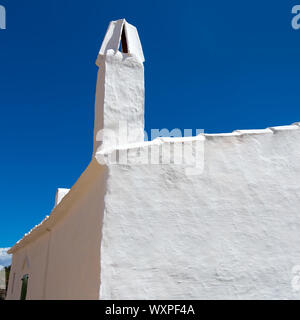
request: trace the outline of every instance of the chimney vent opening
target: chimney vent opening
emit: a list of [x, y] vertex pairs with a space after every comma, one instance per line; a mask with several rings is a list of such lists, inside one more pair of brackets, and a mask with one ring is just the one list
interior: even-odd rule
[[128, 54], [126, 53], [130, 53], [128, 51], [128, 47], [126, 35], [125, 28], [125, 23], [123, 26], [121, 37], [121, 50], [122, 52]]

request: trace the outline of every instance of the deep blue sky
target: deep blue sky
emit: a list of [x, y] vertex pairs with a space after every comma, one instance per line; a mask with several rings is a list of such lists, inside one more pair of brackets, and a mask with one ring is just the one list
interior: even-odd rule
[[0, 30], [0, 133], [1, 137], [0, 228], [0, 247], [10, 246], [52, 211], [56, 187], [71, 187], [91, 160], [92, 145], [94, 100], [97, 67], [95, 61], [109, 21], [124, 17], [138, 28], [145, 55], [146, 101], [146, 128], [198, 128], [210, 132], [229, 132], [235, 129], [264, 128], [269, 126], [289, 124], [300, 120], [299, 106], [300, 102], [300, 32], [291, 28], [291, 8], [300, 1], [285, 1], [254, 0], [250, 2], [229, 0], [201, 1], [154, 1], [47, 0], [0, 0], [7, 10], [7, 30]]

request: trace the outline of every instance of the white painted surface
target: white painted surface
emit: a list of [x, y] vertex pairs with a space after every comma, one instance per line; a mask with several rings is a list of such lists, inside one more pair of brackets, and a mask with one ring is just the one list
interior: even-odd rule
[[[119, 20], [110, 22], [110, 24], [100, 50], [96, 63], [99, 68], [96, 89], [95, 114], [94, 131], [94, 149], [93, 156], [98, 150], [109, 148], [114, 148], [123, 144], [140, 142], [144, 141], [144, 65], [143, 67], [144, 58], [141, 43], [136, 28], [125, 21], [125, 19]], [[124, 28], [126, 40], [128, 48], [128, 53], [124, 53], [119, 51], [120, 42], [123, 28]]]
[[48, 219], [34, 229], [12, 248], [13, 256], [7, 299], [12, 300], [19, 300], [21, 291], [21, 280], [24, 274], [29, 274], [27, 300], [54, 299], [99, 299], [100, 263], [100, 245], [105, 187], [105, 180], [106, 170], [98, 165], [95, 159], [72, 188], [70, 192], [52, 212]]
[[[142, 61], [135, 56], [114, 51], [105, 37], [103, 52], [99, 54], [97, 62], [99, 68], [96, 97], [95, 116], [95, 136], [103, 127], [118, 135], [119, 120], [128, 122], [129, 144], [120, 143], [116, 150], [112, 135], [106, 134], [102, 145], [94, 139], [94, 155], [90, 165], [69, 192], [42, 223], [37, 226], [12, 248], [13, 260], [9, 286], [8, 299], [20, 299], [20, 280], [24, 274], [29, 273], [28, 299], [250, 299], [291, 299], [300, 297], [299, 293], [293, 291], [291, 284], [293, 267], [300, 264], [300, 130], [299, 123], [290, 126], [276, 127], [260, 130], [239, 130], [225, 134], [208, 134], [200, 138], [176, 139], [158, 139], [153, 142], [143, 142], [144, 114], [144, 71]], [[187, 174], [190, 157], [184, 157], [188, 163], [168, 164], [168, 152], [184, 145], [192, 146], [196, 140], [204, 140], [204, 168], [201, 174]], [[100, 165], [102, 157], [108, 153], [120, 153], [121, 149], [128, 154], [130, 162], [125, 165]], [[136, 164], [137, 151], [145, 158], [154, 156], [146, 150], [149, 146], [157, 150], [161, 149], [157, 164]], [[113, 38], [119, 23], [115, 23], [114, 29], [108, 29], [108, 39]]]
[[128, 53], [133, 56], [135, 56], [142, 64], [145, 60], [142, 48], [137, 30], [134, 26], [130, 24], [124, 19], [113, 21], [110, 23], [99, 52], [99, 54], [103, 56], [107, 55], [109, 50], [113, 50], [115, 54], [118, 52], [120, 45], [121, 37], [123, 28], [124, 28], [128, 47]]
[[107, 56], [99, 56], [98, 61], [99, 70], [98, 75], [96, 92], [95, 113], [94, 138], [94, 154], [102, 148], [112, 148], [121, 144], [141, 142], [144, 141], [144, 66], [133, 56], [119, 52], [108, 51]]
[[55, 201], [55, 206], [57, 206], [67, 194], [70, 190], [71, 189], [62, 188], [58, 188], [60, 189], [57, 189]]
[[207, 135], [205, 143], [205, 165], [203, 174], [198, 176], [186, 176], [184, 166], [176, 165], [141, 165], [111, 166], [109, 170], [104, 218], [102, 247], [101, 298], [106, 299], [278, 299], [299, 298], [299, 293], [294, 293], [291, 284], [293, 266], [300, 263], [300, 184], [300, 129], [293, 127], [288, 130], [267, 130], [232, 136]]

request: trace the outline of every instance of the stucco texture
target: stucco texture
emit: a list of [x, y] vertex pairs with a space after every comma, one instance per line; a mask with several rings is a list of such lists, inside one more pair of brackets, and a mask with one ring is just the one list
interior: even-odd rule
[[[144, 118], [144, 58], [136, 29], [123, 19], [111, 23], [97, 59], [99, 68], [95, 108], [94, 152], [91, 163], [72, 188], [58, 193], [56, 205], [50, 215], [30, 232], [10, 250], [13, 256], [7, 299], [19, 299], [23, 274], [29, 274], [27, 299], [298, 299], [300, 294], [292, 290], [293, 267], [300, 264], [300, 123], [283, 127], [276, 127], [260, 130], [237, 131], [226, 134], [204, 134], [190, 138], [166, 138], [148, 142], [143, 142]], [[118, 51], [123, 27], [127, 36], [128, 52], [122, 53]], [[124, 136], [119, 130], [120, 121], [126, 122], [128, 141], [122, 143]], [[177, 152], [185, 147], [185, 153], [180, 162]], [[98, 135], [103, 129], [107, 130], [100, 140]], [[106, 162], [113, 158], [120, 163]], [[154, 155], [158, 155], [158, 161], [153, 162]]]
[[27, 300], [78, 299], [99, 299], [100, 271], [100, 244], [104, 201], [106, 174], [106, 169], [100, 166], [95, 160], [90, 165], [79, 179], [70, 192], [54, 210], [48, 219], [27, 237], [33, 237], [20, 247], [15, 249], [10, 276], [7, 299], [20, 300], [21, 280], [24, 274], [29, 274]]
[[101, 262], [101, 298], [106, 299], [291, 299], [298, 297], [291, 287], [292, 267], [300, 263], [300, 214], [299, 210], [300, 196], [300, 131], [298, 125], [250, 132], [242, 131], [229, 135], [205, 135], [204, 169], [202, 175], [185, 175], [184, 165], [117, 165], [109, 167], [104, 217]]

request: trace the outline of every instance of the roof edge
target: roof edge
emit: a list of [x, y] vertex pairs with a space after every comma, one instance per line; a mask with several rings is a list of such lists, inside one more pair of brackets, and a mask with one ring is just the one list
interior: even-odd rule
[[51, 214], [44, 219], [40, 224], [36, 226], [12, 247], [6, 252], [12, 254], [41, 235], [53, 228], [59, 220], [67, 214], [68, 208], [72, 205], [74, 197], [84, 192], [85, 188], [81, 188], [89, 181], [91, 181], [96, 178], [95, 172], [101, 172], [99, 169], [104, 167], [101, 161], [101, 157], [117, 151], [134, 149], [154, 145], [160, 145], [166, 143], [178, 143], [195, 141], [200, 140], [204, 140], [207, 138], [215, 138], [238, 137], [256, 135], [262, 135], [269, 134], [273, 135], [282, 132], [300, 130], [300, 122], [296, 122], [290, 125], [269, 127], [265, 129], [243, 130], [235, 130], [230, 133], [226, 133], [206, 134], [202, 133], [197, 136], [189, 137], [161, 137], [151, 141], [145, 141], [138, 143], [132, 143], [116, 147], [117, 148], [104, 149], [97, 152], [88, 166], [70, 190], [58, 205], [52, 210]]
[[68, 210], [73, 204], [74, 198], [84, 193], [86, 189], [84, 188], [87, 183], [94, 180], [97, 176], [97, 172], [101, 173], [101, 166], [98, 161], [93, 157], [88, 166], [78, 179], [74, 185], [57, 206], [53, 208], [50, 215], [45, 217], [40, 224], [37, 225], [33, 228], [27, 233], [13, 246], [7, 251], [10, 254], [12, 254], [45, 233], [51, 231], [54, 226], [65, 216], [68, 214]]

